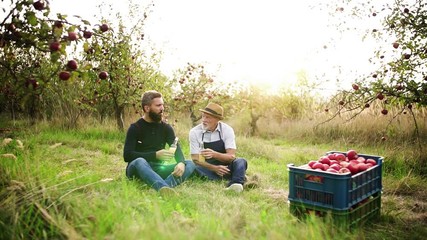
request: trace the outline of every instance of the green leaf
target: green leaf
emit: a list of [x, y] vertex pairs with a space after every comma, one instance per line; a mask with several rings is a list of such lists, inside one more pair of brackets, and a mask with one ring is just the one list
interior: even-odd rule
[[31, 12], [27, 12], [26, 14], [27, 20], [30, 25], [35, 26], [37, 25], [37, 16], [36, 18], [35, 13], [30, 11]]
[[94, 67], [93, 66], [92, 64], [89, 64], [85, 65], [83, 69], [86, 70], [90, 70]]

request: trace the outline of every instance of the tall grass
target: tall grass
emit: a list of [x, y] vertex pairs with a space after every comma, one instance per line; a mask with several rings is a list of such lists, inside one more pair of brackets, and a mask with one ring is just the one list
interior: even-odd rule
[[[425, 195], [420, 195], [426, 180], [412, 172], [402, 159], [411, 157], [412, 145], [395, 145], [393, 140], [371, 144], [364, 142], [366, 135], [352, 136], [359, 133], [348, 125], [335, 127], [324, 125], [322, 130], [314, 130], [312, 121], [287, 122], [275, 131], [267, 132], [277, 126], [270, 123], [263, 125], [261, 136], [244, 136], [239, 133], [243, 130], [236, 127], [238, 154], [249, 161], [248, 176], [259, 176], [259, 188], [245, 190], [241, 195], [227, 194], [223, 191], [225, 182], [206, 182], [195, 178], [176, 188], [181, 196], [168, 199], [160, 197], [157, 192], [138, 181], [128, 180], [124, 174], [125, 164], [121, 158], [125, 133], [115, 130], [115, 122], [100, 125], [88, 119], [85, 125], [73, 130], [44, 123], [30, 127], [23, 122], [18, 124], [20, 130], [4, 133], [1, 137], [13, 137], [14, 142], [0, 148], [0, 154], [9, 153], [16, 155], [17, 159], [0, 157], [0, 239], [240, 239], [378, 239], [398, 239], [407, 237], [408, 222], [415, 239], [419, 239], [426, 234], [422, 219], [415, 219], [410, 203], [420, 205], [419, 216], [425, 213]], [[346, 231], [334, 227], [327, 221], [315, 217], [302, 221], [290, 214], [287, 200], [288, 182], [287, 164], [301, 165], [331, 150], [344, 150], [355, 147], [359, 152], [386, 156], [384, 179], [384, 193], [381, 219], [362, 228]], [[188, 139], [189, 123], [182, 118], [175, 126], [185, 152], [189, 158]], [[393, 156], [389, 155], [391, 150], [396, 154], [395, 168], [388, 167]], [[24, 148], [18, 148], [17, 138], [24, 143]], [[138, 117], [129, 116], [127, 125]], [[11, 123], [2, 121], [3, 127]], [[360, 124], [369, 122], [361, 120]], [[233, 121], [225, 120], [233, 125]]]

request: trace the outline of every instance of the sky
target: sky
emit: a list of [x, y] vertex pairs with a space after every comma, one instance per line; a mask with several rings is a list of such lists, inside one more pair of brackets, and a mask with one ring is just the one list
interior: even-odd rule
[[[162, 52], [160, 65], [162, 72], [169, 76], [178, 69], [186, 66], [187, 62], [204, 65], [207, 71], [220, 81], [248, 84], [256, 84], [273, 93], [284, 86], [290, 86], [296, 82], [298, 72], [304, 71], [314, 82], [315, 76], [327, 73], [332, 80], [339, 71], [333, 67], [338, 64], [348, 67], [348, 71], [354, 70], [354, 65], [359, 69], [369, 68], [368, 58], [372, 55], [372, 47], [360, 40], [360, 36], [350, 34], [335, 37], [340, 39], [335, 46], [324, 47], [336, 32], [326, 27], [328, 12], [310, 8], [309, 4], [317, 2], [313, 0], [299, 1], [265, 0], [157, 0], [149, 13], [144, 31], [146, 37], [154, 47]], [[127, 11], [127, 1], [109, 0], [77, 0], [71, 1], [51, 0], [51, 10], [64, 13], [75, 14], [91, 20], [94, 14], [104, 10], [97, 7], [101, 2], [112, 4], [114, 10], [121, 11], [126, 15]], [[333, 89], [341, 87], [333, 81], [324, 85], [324, 89]], [[352, 87], [348, 82], [347, 87]]]

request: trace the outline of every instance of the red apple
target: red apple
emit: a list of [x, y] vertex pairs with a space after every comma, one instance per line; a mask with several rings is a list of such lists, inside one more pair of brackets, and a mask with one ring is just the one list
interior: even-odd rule
[[366, 163], [369, 164], [369, 163], [373, 165], [373, 166], [377, 164], [375, 160], [373, 159], [366, 159]]
[[325, 166], [321, 163], [319, 162], [315, 162], [317, 163], [314, 163], [312, 168], [315, 169], [325, 170], [324, 167]]
[[105, 24], [100, 25], [100, 30], [103, 32], [105, 32], [109, 30], [109, 26], [108, 25], [104, 23]]
[[59, 73], [59, 77], [60, 79], [65, 81], [69, 79], [71, 76], [70, 72], [66, 71], [62, 71]]
[[339, 163], [342, 168], [347, 168], [350, 163], [345, 161], [343, 161]]
[[42, 0], [41, 0], [34, 2], [33, 5], [36, 10], [41, 11], [45, 8], [45, 2]]
[[108, 73], [104, 71], [103, 71], [101, 72], [100, 72], [98, 76], [99, 76], [100, 79], [104, 80], [108, 78]]
[[69, 60], [67, 64], [67, 67], [71, 70], [76, 70], [78, 67], [78, 65], [76, 61], [74, 60]]
[[344, 154], [340, 153], [336, 153], [335, 156], [336, 160], [340, 162], [343, 161], [347, 160], [346, 159], [346, 156]]
[[68, 32], [68, 38], [70, 41], [74, 41], [78, 39], [78, 36], [76, 32]]
[[406, 53], [402, 56], [406, 59], [409, 59], [411, 56], [411, 54], [407, 53]]
[[331, 153], [326, 156], [331, 160], [336, 160], [336, 154], [335, 153]]
[[8, 23], [10, 24], [5, 24], [7, 25], [7, 29], [11, 32], [14, 32], [16, 29], [16, 27], [14, 23]]
[[384, 95], [382, 93], [378, 93], [377, 96], [377, 97], [379, 100], [383, 100], [384, 99]]
[[328, 157], [324, 156], [320, 158], [319, 161], [320, 162], [323, 164], [328, 164], [329, 166], [330, 162], [330, 159]]
[[334, 164], [338, 164], [340, 163], [336, 160], [330, 160], [330, 165]]
[[360, 163], [365, 163], [366, 161], [367, 160], [363, 157], [358, 157], [356, 160]]
[[369, 168], [367, 164], [363, 163], [359, 163], [358, 166], [358, 171], [361, 172], [365, 171], [366, 170]]
[[355, 91], [359, 90], [359, 86], [356, 84], [352, 84], [352, 87]]
[[350, 162], [350, 163], [347, 168], [349, 169], [352, 174], [355, 174], [359, 172], [359, 164], [358, 166], [359, 162], [358, 164], [356, 160], [356, 164], [355, 162]]
[[393, 48], [397, 49], [399, 47], [399, 43], [395, 42], [391, 45], [393, 45]]
[[54, 22], [54, 26], [57, 28], [62, 28], [63, 27], [63, 23], [60, 21], [58, 20]]
[[347, 168], [344, 167], [342, 168], [337, 172], [344, 174], [351, 173], [351, 171]]
[[61, 48], [61, 44], [60, 43], [55, 41], [56, 42], [51, 42], [49, 46], [50, 50], [50, 51], [54, 52], [59, 50]]
[[310, 161], [308, 164], [309, 167], [312, 168], [313, 168], [313, 165], [318, 161]]
[[85, 30], [83, 33], [83, 37], [87, 39], [91, 38], [92, 34], [92, 32], [88, 31]]
[[326, 172], [338, 173], [338, 170], [332, 168], [328, 168], [327, 170], [326, 168]]
[[339, 164], [335, 163], [329, 166], [331, 167], [328, 167], [334, 169], [338, 171], [342, 168], [341, 167]]
[[351, 150], [347, 151], [347, 158], [350, 160], [356, 159], [357, 157], [357, 152], [354, 150]]

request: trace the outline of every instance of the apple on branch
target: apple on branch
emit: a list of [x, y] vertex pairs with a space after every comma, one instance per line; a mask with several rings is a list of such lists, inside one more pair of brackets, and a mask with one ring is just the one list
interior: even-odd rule
[[59, 42], [55, 41], [53, 42], [51, 42], [49, 46], [50, 51], [55, 52], [59, 50], [60, 50], [61, 46], [61, 44]]
[[59, 73], [59, 77], [60, 79], [65, 81], [69, 79], [71, 76], [70, 72], [66, 71], [62, 71]]
[[41, 11], [44, 9], [45, 9], [45, 4], [44, 0], [40, 0], [35, 2], [34, 1], [33, 6], [36, 10]]
[[70, 41], [74, 41], [78, 39], [78, 36], [76, 32], [68, 32], [68, 38]]
[[98, 77], [103, 80], [107, 79], [108, 77], [108, 73], [104, 71], [103, 71], [99, 73]]
[[77, 62], [73, 59], [74, 60], [69, 60], [67, 64], [67, 67], [71, 70], [75, 70], [79, 67], [78, 66]]

